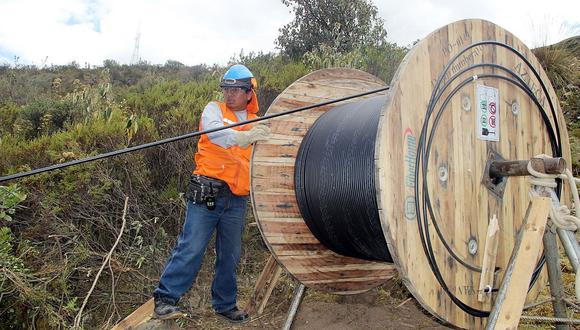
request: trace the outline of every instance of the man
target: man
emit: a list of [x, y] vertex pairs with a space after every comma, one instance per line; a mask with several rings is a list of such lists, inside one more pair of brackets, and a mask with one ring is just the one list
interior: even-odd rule
[[[236, 281], [236, 269], [240, 259], [241, 249], [241, 240], [249, 191], [249, 161], [252, 149], [251, 144], [256, 141], [266, 139], [269, 132], [268, 126], [247, 124], [201, 136], [195, 158], [196, 166], [191, 179], [187, 194], [188, 202], [183, 229], [161, 276], [158, 287], [154, 290], [155, 306], [155, 317], [162, 319], [169, 319], [184, 316], [176, 304], [181, 297], [192, 285], [200, 268], [205, 249], [214, 231], [216, 231], [216, 255], [215, 274], [212, 285], [212, 305], [217, 314], [234, 323], [243, 322], [249, 318], [247, 314], [236, 307], [237, 286]], [[200, 130], [226, 126], [238, 122], [255, 118], [258, 111], [258, 103], [255, 91], [256, 81], [252, 73], [245, 66], [237, 64], [231, 67], [225, 74], [220, 85], [223, 92], [225, 102], [211, 101], [202, 112]]]

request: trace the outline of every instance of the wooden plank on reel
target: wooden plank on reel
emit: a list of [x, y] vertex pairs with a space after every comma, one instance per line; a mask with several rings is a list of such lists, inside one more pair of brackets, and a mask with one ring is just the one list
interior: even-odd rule
[[529, 207], [525, 222], [518, 235], [506, 273], [487, 324], [486, 329], [490, 330], [495, 329], [517, 329], [528, 291], [529, 284], [536, 265], [529, 260], [537, 260], [541, 254], [543, 248], [542, 241], [549, 212], [551, 205], [551, 198], [543, 197], [534, 197]]

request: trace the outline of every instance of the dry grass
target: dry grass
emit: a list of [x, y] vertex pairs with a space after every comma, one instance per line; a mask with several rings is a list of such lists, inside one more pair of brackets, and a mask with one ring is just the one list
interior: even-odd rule
[[[565, 298], [577, 304], [579, 303], [575, 297], [575, 273], [566, 255], [561, 250], [560, 257], [560, 262], [562, 273], [562, 280], [565, 294]], [[540, 293], [536, 301], [548, 301], [548, 302], [528, 310], [523, 313], [525, 315], [554, 317], [552, 305], [549, 301], [551, 297], [550, 292], [550, 287], [547, 285]], [[538, 323], [522, 320], [520, 326], [523, 329], [554, 329], [553, 325], [549, 323]], [[580, 318], [580, 312], [569, 306], [567, 309], [569, 318]]]
[[[569, 85], [577, 85], [580, 81], [580, 59], [574, 54], [573, 50], [569, 49], [562, 45], [554, 45], [535, 49], [534, 53], [546, 71], [555, 89], [559, 89], [564, 88]], [[578, 50], [576, 46], [574, 49]]]

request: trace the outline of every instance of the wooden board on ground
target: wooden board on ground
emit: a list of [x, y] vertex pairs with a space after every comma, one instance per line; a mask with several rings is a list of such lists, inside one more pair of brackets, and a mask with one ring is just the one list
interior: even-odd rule
[[133, 330], [149, 321], [153, 317], [154, 303], [154, 299], [152, 298], [149, 300], [124, 319], [112, 328], [112, 330]]
[[[432, 33], [413, 48], [402, 62], [391, 84], [391, 96], [381, 117], [378, 147], [375, 157], [378, 161], [377, 176], [381, 224], [394, 262], [407, 288], [425, 309], [442, 320], [463, 328], [481, 328], [487, 319], [471, 316], [455, 305], [435, 277], [421, 243], [417, 222], [429, 216], [429, 235], [435, 260], [449, 291], [464, 303], [476, 309], [489, 311], [489, 302], [478, 302], [478, 291], [489, 219], [496, 213], [500, 228], [496, 265], [499, 269], [495, 282], [496, 288], [501, 284], [514, 244], [516, 234], [522, 225], [530, 199], [527, 178], [514, 176], [507, 180], [503, 197], [494, 196], [482, 183], [487, 157], [492, 150], [508, 160], [530, 159], [539, 154], [554, 155], [548, 127], [543, 121], [540, 109], [524, 91], [512, 82], [518, 78], [528, 85], [543, 106], [550, 126], [557, 122], [564, 159], [570, 161], [570, 152], [565, 123], [557, 98], [547, 76], [530, 50], [518, 39], [506, 30], [484, 20], [463, 20], [448, 25]], [[524, 61], [509, 49], [496, 44], [479, 44], [460, 54], [468, 46], [487, 40], [504, 43], [518, 51], [538, 70], [541, 80], [547, 84], [547, 95]], [[416, 164], [421, 133], [427, 119], [426, 137], [432, 137], [429, 150], [424, 151], [429, 163]], [[433, 90], [439, 77], [447, 87], [433, 106], [433, 114], [428, 120], [426, 115]], [[429, 194], [432, 214], [415, 208], [415, 201], [421, 207], [426, 205], [425, 191]], [[425, 166], [425, 176], [416, 177], [415, 168]], [[442, 240], [433, 229], [434, 221], [439, 225]], [[502, 66], [507, 70], [486, 66], [476, 66], [487, 63]], [[554, 101], [554, 113], [550, 110], [548, 98]], [[474, 269], [462, 265], [458, 260], [462, 260]], [[541, 285], [545, 280], [535, 282]]]
[[[324, 247], [310, 232], [300, 214], [294, 190], [294, 165], [300, 144], [304, 136], [315, 120], [333, 106], [325, 106], [287, 116], [278, 117], [265, 122], [272, 129], [272, 136], [269, 141], [258, 142], [253, 151], [251, 171], [252, 203], [259, 228], [268, 247], [278, 262], [293, 276], [308, 287], [343, 294], [359, 293], [379, 285], [397, 273], [392, 264], [372, 262], [338, 255]], [[384, 82], [369, 74], [358, 70], [348, 69], [327, 69], [314, 72], [295, 82], [276, 98], [268, 110], [267, 114], [282, 112], [299, 107], [376, 89], [385, 86]]]

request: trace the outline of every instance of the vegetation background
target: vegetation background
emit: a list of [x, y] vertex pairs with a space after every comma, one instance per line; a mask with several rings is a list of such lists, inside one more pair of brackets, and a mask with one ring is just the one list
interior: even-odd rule
[[[81, 323], [84, 328], [109, 328], [149, 298], [164, 264], [180, 230], [185, 206], [182, 192], [192, 170], [196, 141], [192, 139], [105, 160], [29, 177], [0, 188], [0, 329], [32, 328], [46, 329], [71, 327], [97, 272], [119, 233], [125, 197], [129, 198], [126, 228], [83, 313]], [[199, 116], [207, 102], [220, 97], [219, 82], [228, 66], [188, 66], [169, 59], [163, 66], [143, 62], [133, 65], [122, 65], [110, 59], [97, 67], [75, 63], [60, 66], [40, 67], [19, 65], [16, 58], [13, 64], [0, 66], [0, 175], [6, 175], [188, 133], [197, 129]], [[295, 20], [281, 29], [277, 43], [281, 51], [274, 53], [241, 53], [232, 57], [230, 64], [241, 63], [249, 67], [259, 82], [258, 94], [262, 111], [266, 110], [274, 98], [294, 81], [311, 71], [328, 67], [349, 67], [365, 70], [388, 83], [408, 49], [389, 42], [375, 7], [368, 1], [318, 1], [282, 0], [295, 12]], [[571, 136], [575, 173], [580, 169], [580, 86], [580, 36], [555, 45], [535, 50], [557, 90]], [[241, 300], [247, 299], [268, 255], [256, 226], [246, 226], [239, 282]], [[199, 326], [200, 316], [209, 313], [213, 250], [209, 248], [205, 263], [194, 288], [183, 301], [194, 317], [184, 322]], [[274, 294], [284, 298], [271, 308], [285, 310], [294, 284], [289, 278], [286, 285]], [[254, 222], [250, 211], [247, 223]]]

